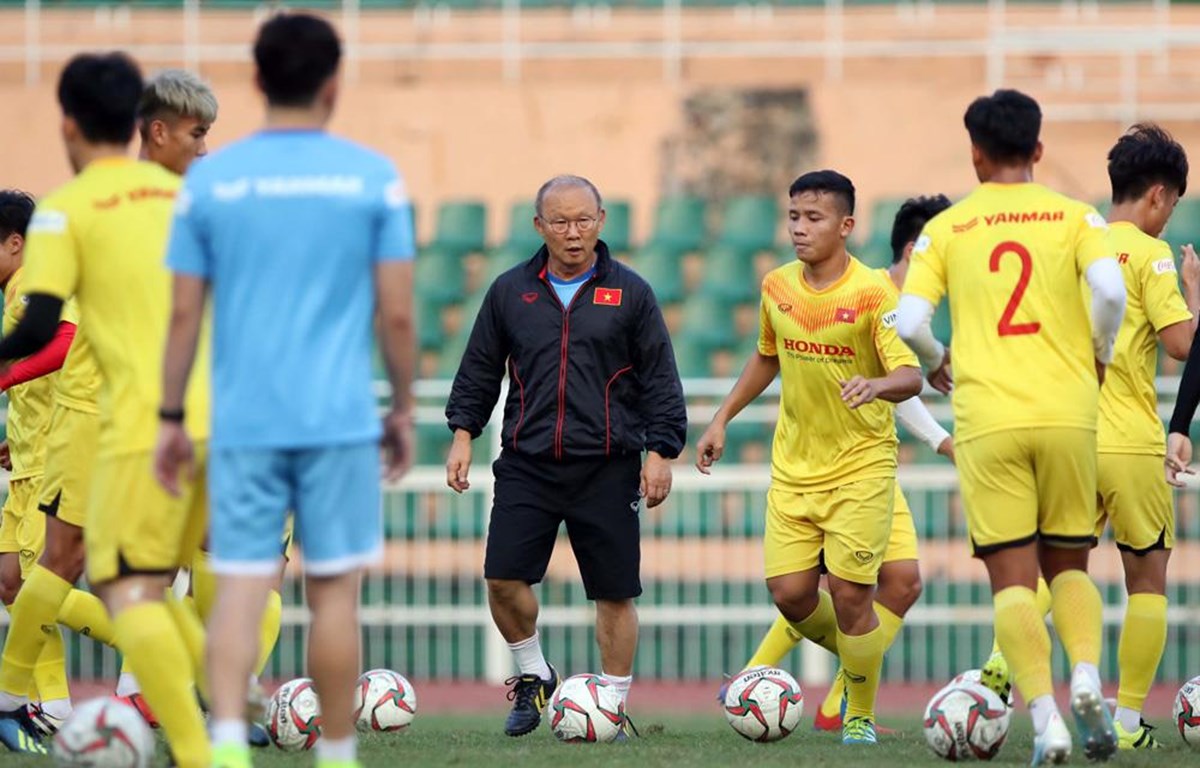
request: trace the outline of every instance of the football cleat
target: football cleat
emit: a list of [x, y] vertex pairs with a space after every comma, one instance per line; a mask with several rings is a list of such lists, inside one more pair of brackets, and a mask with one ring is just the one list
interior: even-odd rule
[[1101, 690], [1088, 674], [1078, 670], [1073, 676], [1071, 687], [1071, 708], [1075, 718], [1076, 727], [1086, 755], [1091, 761], [1105, 761], [1112, 757], [1117, 750], [1117, 737], [1111, 712], [1105, 703]]
[[22, 753], [41, 754], [47, 754], [47, 748], [41, 741], [41, 737], [36, 726], [31, 719], [26, 708], [22, 707], [18, 709], [6, 712], [0, 712], [0, 743], [10, 751]]
[[544, 680], [535, 674], [526, 674], [510, 678], [504, 684], [512, 686], [507, 695], [507, 699], [514, 702], [505, 724], [505, 733], [510, 736], [522, 736], [532, 732], [540, 725], [542, 713], [560, 681], [557, 671], [550, 665], [551, 676], [550, 680]]
[[1071, 754], [1072, 744], [1070, 734], [1060, 714], [1055, 712], [1051, 716], [1043, 733], [1036, 735], [1034, 739], [1034, 751], [1030, 766], [1038, 766], [1050, 764], [1061, 764], [1066, 762]]
[[67, 718], [60, 718], [44, 710], [40, 702], [32, 702], [27, 707], [29, 717], [41, 735], [45, 737], [51, 737], [62, 727]]
[[991, 690], [1006, 704], [1012, 706], [1012, 683], [1010, 670], [1006, 660], [1000, 652], [995, 652], [980, 670], [980, 683]]
[[873, 745], [877, 743], [876, 729], [871, 718], [861, 716], [849, 718], [843, 727], [842, 738], [842, 743], [852, 745]]
[[1162, 744], [1152, 734], [1154, 727], [1142, 720], [1139, 727], [1130, 732], [1126, 732], [1119, 721], [1113, 723], [1118, 740], [1118, 750], [1137, 750], [1158, 749], [1162, 748]]

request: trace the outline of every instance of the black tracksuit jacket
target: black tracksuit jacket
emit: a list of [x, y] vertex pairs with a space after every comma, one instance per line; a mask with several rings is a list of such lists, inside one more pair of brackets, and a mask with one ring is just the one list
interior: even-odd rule
[[558, 461], [654, 451], [667, 458], [677, 458], [685, 443], [687, 424], [682, 387], [667, 329], [651, 287], [630, 269], [611, 258], [604, 242], [597, 242], [595, 275], [580, 287], [570, 305], [564, 308], [546, 275], [548, 252], [544, 245], [531, 260], [502, 274], [490, 287], [480, 309], [453, 384], [445, 415], [451, 430], [464, 429], [476, 438], [487, 424], [500, 392], [506, 371], [511, 381], [504, 409], [502, 436], [503, 448], [534, 458]]

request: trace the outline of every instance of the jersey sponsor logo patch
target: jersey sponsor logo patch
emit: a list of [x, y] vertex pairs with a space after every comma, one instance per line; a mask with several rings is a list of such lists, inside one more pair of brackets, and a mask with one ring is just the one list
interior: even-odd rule
[[854, 557], [862, 564], [870, 563], [874, 559], [874, 555], [872, 552], [865, 550], [858, 550], [854, 552]]
[[968, 231], [977, 226], [980, 217], [976, 216], [961, 224], [956, 224], [952, 225], [952, 231], [957, 234], [960, 234]]
[[[996, 214], [984, 216], [984, 221], [989, 227], [997, 224], [1018, 223], [1055, 222], [1063, 221], [1065, 217], [1064, 211], [1056, 211], [1001, 212]], [[1104, 226], [1102, 217], [1100, 226]]]
[[1119, 264], [1125, 264], [1129, 261], [1130, 255], [1129, 253], [1123, 253], [1119, 253], [1117, 259]]
[[594, 304], [609, 306], [620, 306], [622, 302], [622, 289], [608, 288], [596, 288], [594, 294]]
[[782, 303], [778, 305], [779, 311], [783, 313], [787, 313], [791, 311], [793, 307], [790, 303]]
[[398, 178], [388, 184], [385, 188], [384, 193], [385, 205], [390, 208], [394, 209], [402, 207], [408, 203], [408, 197], [406, 187], [402, 179]]
[[534, 292], [527, 292], [522, 294], [522, 300], [527, 304], [531, 304], [535, 302], [538, 297], [538, 293]]
[[1093, 211], [1085, 214], [1085, 220], [1089, 225], [1090, 227], [1098, 229], [1108, 229], [1107, 223], [1103, 216], [1097, 212]]
[[66, 231], [67, 225], [67, 216], [64, 212], [53, 210], [36, 210], [27, 228], [28, 232], [60, 234]]
[[835, 322], [846, 323], [852, 324], [857, 320], [857, 309], [851, 308], [842, 308], [840, 307], [836, 309], [834, 317]]
[[931, 238], [927, 235], [921, 234], [915, 242], [913, 248], [913, 253], [921, 253], [927, 251], [931, 244]]
[[1173, 257], [1156, 261], [1153, 264], [1153, 269], [1156, 274], [1173, 273], [1177, 271]]
[[885, 313], [880, 320], [884, 328], [891, 328], [895, 326], [898, 319], [898, 309]]
[[784, 338], [783, 342], [785, 351], [821, 355], [828, 357], [855, 357], [855, 350], [851, 347], [843, 345], [826, 344], [814, 341], [790, 339]]

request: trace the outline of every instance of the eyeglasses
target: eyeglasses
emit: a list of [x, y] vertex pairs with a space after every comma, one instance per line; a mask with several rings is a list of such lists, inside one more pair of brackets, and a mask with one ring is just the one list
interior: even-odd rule
[[557, 234], [566, 234], [573, 223], [576, 227], [579, 233], [584, 233], [589, 232], [596, 227], [598, 223], [598, 219], [593, 217], [584, 217], [572, 220], [558, 219], [549, 221], [543, 220], [543, 223], [547, 225], [551, 231]]

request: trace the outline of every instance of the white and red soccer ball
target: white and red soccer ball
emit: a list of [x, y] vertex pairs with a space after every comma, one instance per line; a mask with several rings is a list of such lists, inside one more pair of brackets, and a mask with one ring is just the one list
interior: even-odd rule
[[924, 733], [927, 745], [938, 756], [949, 761], [990, 760], [998, 754], [1007, 736], [1010, 722], [1010, 708], [996, 693], [981, 684], [957, 679], [939, 691], [930, 701], [924, 713]]
[[571, 742], [611, 742], [616, 738], [625, 722], [625, 710], [621, 696], [612, 684], [602, 676], [593, 674], [581, 674], [566, 678], [551, 697], [548, 706], [551, 730], [560, 741]]
[[267, 729], [273, 743], [281, 750], [291, 752], [310, 750], [321, 737], [322, 717], [319, 699], [311, 679], [299, 678], [286, 683], [278, 689], [269, 701], [267, 715]]
[[793, 676], [783, 669], [761, 666], [745, 670], [729, 682], [723, 703], [726, 719], [738, 734], [752, 741], [771, 742], [785, 738], [797, 728], [802, 717], [804, 698], [800, 686]]
[[1180, 735], [1186, 743], [1194, 749], [1200, 750], [1200, 677], [1195, 677], [1183, 685], [1177, 694], [1173, 706], [1173, 719]]
[[149, 768], [155, 758], [156, 742], [150, 728], [135, 708], [113, 696], [89, 700], [78, 706], [54, 736], [50, 751], [59, 766], [85, 766], [89, 768]]
[[385, 669], [377, 669], [366, 672], [358, 678], [354, 700], [354, 714], [357, 728], [361, 731], [393, 732], [403, 730], [411, 724], [416, 714], [417, 704], [416, 692], [410, 682], [397, 672]]

